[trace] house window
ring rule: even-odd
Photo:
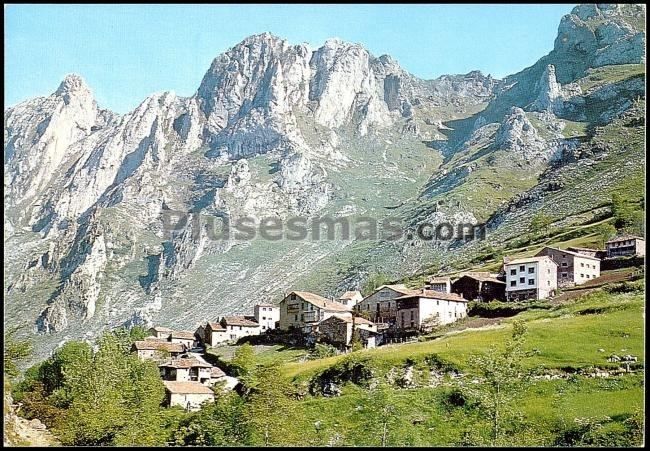
[[[262,326],[262,330],[265,330],[266,328],[266,326]]]
[[[512,269],[511,270],[511,275],[516,275],[516,269],[514,268]]]
[[[525,277],[520,277],[519,282],[519,283],[524,284],[525,282]]]
[[[439,302],[437,299],[436,304],[438,306],[439,306]]]
[[[295,294],[291,294],[290,299],[291,300],[296,300],[296,296]]]
[[[567,267],[569,265],[565,262],[562,262],[561,266],[563,267]]]
[[[414,311],[411,311],[411,321],[415,320],[414,319]]]
[[[581,267],[584,267],[584,263],[582,261],[581,263]]]
[[[242,326],[239,326],[239,330],[242,330]]]
[[[301,321],[304,321],[304,314],[301,314]]]
[[[522,265],[519,267],[519,271],[522,272],[526,271],[525,270],[525,266],[523,265]]]
[[[510,282],[510,286],[512,287],[516,286],[516,282],[517,281],[513,280]]]
[[[580,277],[584,278],[584,273],[583,275],[581,272]]]
[[[562,278],[566,278],[568,277],[568,273],[567,272],[563,272],[562,274],[561,272],[561,276]]]
[[[376,307],[377,312],[381,311],[380,310],[380,304],[378,303],[377,302]]]
[[[551,285],[550,281],[547,281],[547,285],[550,286]]]
[[[535,283],[535,279],[529,279],[528,281],[528,285],[534,285]]]
[[[296,313],[295,317],[295,321],[298,321],[298,316]]]
[[[533,267],[529,267],[528,269],[528,273],[530,274],[534,274],[535,270],[535,268]]]

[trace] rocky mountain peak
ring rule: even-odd
[[[55,92],[55,95],[61,96],[65,97],[75,95],[92,96],[92,92],[84,79],[80,76],[76,74],[67,74],[64,78]]]
[[[645,31],[643,24],[645,17],[645,9],[644,5],[588,4],[576,6],[571,13],[563,17],[560,23],[554,46],[554,60],[561,64],[556,64],[558,80],[564,83],[572,81],[583,74],[587,68],[618,64],[636,64],[645,62]]]

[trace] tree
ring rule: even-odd
[[[292,385],[283,376],[275,363],[259,366],[255,371],[257,384],[246,397],[246,415],[253,443],[265,446],[300,444],[302,437],[295,436],[291,433],[295,428],[285,426],[295,423],[298,419],[295,409],[295,401],[289,396],[293,391]]]
[[[635,220],[635,209],[632,203],[625,197],[618,193],[614,193],[612,196],[612,212],[615,219],[614,225],[618,229],[623,229],[632,225]]]
[[[522,362],[527,355],[523,348],[525,341],[526,327],[522,321],[514,321],[512,336],[506,343],[503,351],[492,345],[486,354],[471,356],[468,363],[470,367],[479,377],[481,381],[478,385],[468,385],[464,387],[465,393],[478,401],[480,411],[491,423],[492,446],[502,445],[504,426],[514,413],[511,403],[521,395],[526,387],[531,373],[523,367]]]
[[[15,334],[21,327],[16,327],[4,333],[4,375],[12,377],[18,375],[18,370],[17,363],[30,355],[32,350],[32,345],[30,341],[26,340],[16,340]]]
[[[163,444],[165,435],[162,431],[159,413],[161,403],[164,399],[164,389],[157,366],[152,361],[142,361],[128,352],[120,334],[107,333],[97,341],[98,349],[87,362],[74,362],[65,368],[65,387],[69,392],[72,400],[67,420],[59,427],[63,444],[86,445],[144,445],[149,446]]]
[[[250,433],[245,415],[245,405],[243,399],[235,393],[231,392],[217,398],[214,403],[207,405],[199,411],[190,414],[181,421],[173,436],[174,445],[182,446],[239,446],[248,444],[250,440]]]
[[[370,294],[379,287],[383,285],[390,283],[390,278],[386,274],[382,273],[377,273],[367,279],[362,288],[362,293],[365,297]]]
[[[351,349],[354,353],[354,351],[358,351],[363,349],[363,345],[361,337],[359,330],[356,326],[353,325],[352,335],[350,343]]]
[[[597,226],[594,230],[597,235],[599,239],[600,246],[604,248],[606,242],[611,238],[616,235],[616,228],[612,224],[608,223],[604,223]]]
[[[548,234],[549,227],[552,222],[552,218],[548,215],[542,212],[538,212],[532,217],[530,225],[532,234],[537,235],[543,233],[544,235]]]

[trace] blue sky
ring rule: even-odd
[[[422,78],[434,78],[444,74],[466,73],[477,69],[499,78],[514,73],[532,64],[552,49],[560,19],[572,9],[572,5],[379,5],[5,5],[5,106],[10,106],[31,97],[51,94],[66,74],[73,72],[84,77],[94,92],[100,106],[122,113],[132,110],[150,93],[169,90],[186,97],[194,93],[213,58],[250,35],[268,31],[295,44],[306,42],[315,48],[331,37],[360,43],[376,56],[389,53],[408,71]]]

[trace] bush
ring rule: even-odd
[[[316,360],[334,356],[338,354],[337,349],[333,346],[328,344],[316,343],[314,347],[310,350],[309,355],[309,359]]]
[[[473,302],[468,303],[468,316],[478,316],[486,318],[507,317],[514,316],[524,311],[531,309],[550,309],[551,305],[545,302],[536,301],[522,302],[503,302],[499,301],[481,302],[471,301]]]
[[[324,388],[332,384],[343,384],[349,382],[365,387],[367,387],[373,376],[373,370],[370,365],[370,360],[367,356],[361,357],[357,355],[349,355],[334,365],[328,368],[312,378],[310,382],[309,390],[312,395],[318,394],[322,394]]]
[[[606,292],[614,294],[617,293],[643,293],[645,289],[644,284],[644,280],[637,280],[632,282],[625,282],[617,283],[603,287]]]

